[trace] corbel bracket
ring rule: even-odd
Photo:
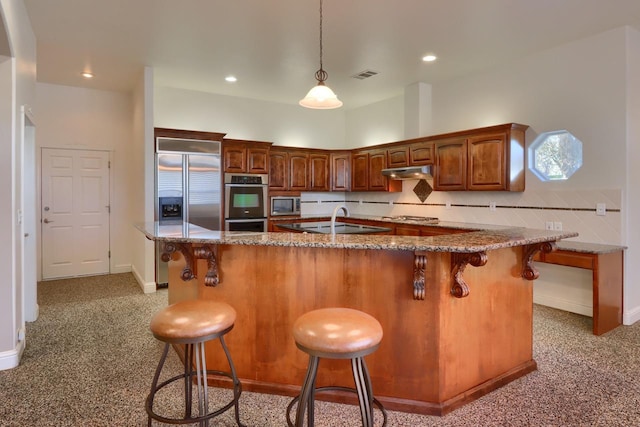
[[[535,280],[539,277],[539,273],[533,264],[533,258],[538,252],[547,253],[551,252],[556,250],[557,246],[555,242],[541,242],[543,243],[538,243],[524,246],[523,255],[523,266],[522,277],[527,280]]]
[[[182,281],[188,281],[196,278],[195,272],[195,261],[198,259],[207,259],[208,270],[205,276],[204,281],[205,286],[209,286],[213,287],[219,284],[219,280],[216,256],[214,248],[210,245],[206,244],[200,247],[195,248],[190,244],[186,244],[175,242],[164,242],[163,249],[161,257],[162,261],[167,262],[171,259],[171,255],[177,251],[181,253],[185,260],[186,264],[181,274]]]
[[[482,252],[470,253],[452,253],[453,275],[453,283],[450,293],[457,298],[462,298],[469,295],[469,287],[463,278],[463,273],[467,265],[470,264],[475,267],[484,266],[487,261],[487,255],[483,250]]]
[[[425,272],[427,261],[426,253],[416,253],[414,261],[414,269],[413,292],[413,296],[414,300],[425,300]]]

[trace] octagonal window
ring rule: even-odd
[[[545,181],[567,180],[570,177],[582,166],[582,142],[569,132],[565,130],[541,133],[532,144],[529,149],[529,168],[540,180]]]

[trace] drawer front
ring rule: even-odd
[[[570,252],[568,251],[559,250],[545,254],[541,257],[543,262],[561,265],[594,270],[594,261],[597,255],[591,254]]]

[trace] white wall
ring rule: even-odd
[[[154,292],[156,288],[155,273],[154,243],[145,238],[141,232],[133,228],[134,223],[154,222],[154,149],[153,126],[153,70],[146,67],[139,77],[133,96],[133,139],[132,162],[135,166],[130,177],[130,184],[134,196],[131,202],[133,223],[128,231],[132,248],[131,258],[133,274],[145,293]]]
[[[344,144],[337,148],[355,148],[369,146],[389,142],[399,141],[405,139],[404,125],[405,115],[411,113],[405,110],[405,96],[398,96],[375,103],[362,108],[353,109],[345,111],[347,126]]]
[[[165,87],[156,87],[154,91],[154,127],[161,127],[225,133],[227,138],[265,141],[280,145],[300,147],[333,148],[344,148],[345,120],[343,110],[310,110],[294,105],[247,99]]]
[[[640,169],[637,164],[640,156],[640,32],[627,27],[627,68],[626,72],[627,88],[626,96],[627,108],[627,154],[626,161],[627,167],[626,188],[624,202],[626,214],[623,228],[625,238],[624,242],[628,247],[626,252],[625,262],[627,273],[625,279],[625,323],[631,323],[640,319],[640,287],[636,285],[640,282],[640,278],[635,265],[640,256],[640,196],[640,190],[637,186],[640,182]]]
[[[131,184],[131,175],[140,166],[134,163],[132,134],[133,136],[132,122],[133,112],[131,95],[120,93],[42,83],[37,83],[37,131],[36,140],[38,148],[61,148],[87,150],[103,150],[111,152],[111,188],[110,243],[111,249],[110,270],[112,274],[131,271],[132,249],[129,240],[133,220],[132,209],[132,201],[139,196]]]
[[[32,106],[35,102],[35,38],[23,2],[19,0],[0,0],[0,14],[6,34],[0,35],[3,41],[0,45],[10,47],[12,59],[0,58],[0,128],[0,144],[3,154],[0,163],[0,202],[5,207],[0,214],[0,237],[3,243],[0,253],[0,271],[4,272],[5,279],[0,285],[0,369],[7,369],[18,365],[24,344],[18,337],[18,330],[24,330],[24,325],[22,277],[22,237],[21,228],[18,224],[18,213],[22,200],[20,143],[23,139],[22,119],[20,111],[22,105]],[[30,263],[35,260],[23,260]]]

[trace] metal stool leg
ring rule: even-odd
[[[163,352],[155,372],[151,387],[150,393],[146,401],[145,407],[148,414],[148,427],[152,427],[152,419],[150,415],[151,409],[153,405],[153,401],[155,396],[156,388],[158,383],[159,377],[167,357],[169,349],[169,344],[165,344]]]
[[[206,362],[205,347],[204,343],[196,343],[194,347],[195,353],[197,383],[198,401],[198,414],[200,418],[208,414],[208,390],[207,375]],[[208,420],[200,421],[200,426],[204,427],[208,427]]]
[[[237,376],[234,363],[233,362],[223,337],[224,336],[220,336],[219,339],[222,347],[226,356],[230,369],[233,386],[235,413],[235,420],[239,427],[247,427],[241,423],[239,415],[239,399],[242,392],[241,384]]]
[[[306,375],[298,401],[298,405],[296,413],[296,418],[295,427],[303,427],[305,411],[308,411],[308,427],[313,427],[314,423],[313,415],[315,381],[317,373],[319,361],[319,357],[310,355],[309,358],[309,363]]]
[[[361,357],[351,359],[352,370],[358,396],[362,422],[363,427],[373,427],[373,396],[371,388],[370,380],[364,359]]]

